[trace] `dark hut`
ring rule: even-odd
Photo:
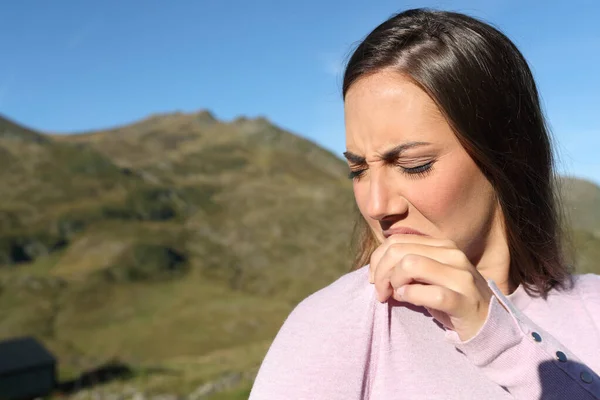
[[[56,359],[42,344],[32,337],[20,337],[0,342],[0,400],[23,400],[48,395],[56,385]]]

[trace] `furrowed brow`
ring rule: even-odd
[[[380,159],[388,163],[394,162],[403,152],[409,149],[422,146],[431,145],[427,142],[408,142],[404,143],[384,152],[380,157]]]
[[[352,164],[358,165],[362,165],[366,164],[366,158],[353,153],[349,151],[347,151],[343,153],[344,157]]]
[[[382,154],[377,156],[379,159],[388,163],[392,163],[405,151],[412,148],[429,145],[432,143],[424,142],[408,142],[394,147],[386,151]],[[358,165],[362,165],[366,164],[366,158],[358,155],[349,151],[342,153],[348,161],[352,164]]]

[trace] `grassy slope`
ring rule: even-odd
[[[13,196],[0,202],[0,210],[4,210],[4,265],[0,270],[0,338],[26,334],[36,335],[59,356],[61,379],[69,379],[118,357],[141,373],[131,382],[153,392],[172,391],[183,393],[227,373],[255,371],[274,333],[297,301],[330,282],[347,270],[349,219],[353,205],[343,164],[329,153],[262,120],[239,120],[229,124],[219,123],[206,114],[153,117],[130,127],[69,137],[47,137],[32,132],[36,140],[13,133],[18,140],[0,140],[0,149],[43,166],[34,168],[28,162],[0,176],[0,185],[15,186]],[[29,262],[16,262],[15,251],[28,252]],[[144,374],[145,369],[157,366],[168,372]],[[250,382],[246,378],[237,392],[244,394]]]
[[[581,179],[572,178],[568,179],[563,179],[562,190],[562,194],[567,207],[567,213],[571,221],[571,225],[576,229],[591,232],[600,232],[600,187],[590,182]]]

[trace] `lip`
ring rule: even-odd
[[[411,228],[403,227],[398,227],[400,228],[396,228],[385,230],[383,231],[383,235],[386,239],[391,236],[395,234],[409,234],[423,236],[427,236],[427,235],[417,230]]]

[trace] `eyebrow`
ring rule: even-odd
[[[386,151],[381,155],[378,155],[378,158],[386,162],[392,162],[396,159],[405,151],[412,148],[429,145],[432,143],[424,142],[406,142],[390,149]],[[362,156],[356,154],[346,150],[343,154],[348,161],[353,164],[366,164],[366,158]]]

